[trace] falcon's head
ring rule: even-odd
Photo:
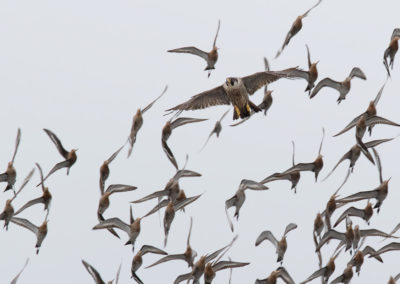
[[[239,85],[239,80],[236,78],[232,77],[228,77],[226,80],[226,85],[231,87]]]

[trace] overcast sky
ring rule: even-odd
[[[187,207],[186,212],[177,214],[171,228],[166,252],[184,253],[190,217],[193,216],[192,246],[201,256],[228,244],[236,233],[239,238],[228,254],[235,261],[251,262],[249,266],[233,270],[233,283],[254,283],[255,279],[267,277],[277,267],[275,249],[268,241],[255,248],[255,240],[263,230],[271,230],[279,239],[287,224],[294,221],[299,227],[288,235],[288,247],[283,264],[297,283],[302,281],[318,268],[312,237],[313,222],[317,212],[323,212],[327,201],[343,180],[349,162],[340,166],[328,180],[321,182],[340,158],[355,142],[353,130],[337,138],[331,137],[366,108],[387,78],[382,58],[394,28],[399,26],[400,1],[325,0],[304,19],[302,28],[277,60],[273,60],[295,18],[316,3],[312,0],[296,1],[96,1],[6,1],[0,2],[0,85],[2,132],[0,152],[0,166],[5,170],[12,155],[17,128],[22,128],[22,141],[14,164],[18,173],[17,188],[37,161],[46,173],[62,158],[42,128],[52,129],[67,149],[79,148],[77,161],[67,177],[63,169],[48,178],[47,184],[53,196],[47,236],[37,257],[34,247],[36,240],[32,233],[14,224],[0,232],[0,282],[9,283],[30,256],[30,262],[18,283],[93,283],[80,261],[84,259],[97,268],[105,281],[113,279],[122,261],[120,283],[132,283],[130,268],[133,255],[130,247],[124,246],[127,236],[122,231],[120,241],[104,230],[92,231],[92,227],[98,223],[96,213],[100,193],[98,187],[99,167],[127,138],[135,112],[158,96],[168,83],[168,92],[146,114],[131,157],[126,160],[126,148],[111,165],[111,174],[106,184],[123,183],[138,186],[137,191],[113,195],[105,218],[116,217],[129,222],[129,202],[161,189],[176,172],[162,150],[160,140],[162,127],[169,117],[163,116],[166,109],[186,100],[191,96],[222,84],[227,76],[244,76],[263,70],[263,56],[268,57],[272,71],[297,66],[307,69],[306,44],[310,47],[312,61],[318,61],[319,79],[326,77],[342,81],[356,65],[366,73],[367,81],[355,78],[347,98],[338,106],[336,102],[339,93],[325,88],[311,101],[305,92],[305,80],[281,80],[272,84],[274,102],[266,117],[259,113],[238,127],[232,127],[232,107],[222,106],[186,113],[181,116],[209,118],[206,122],[184,126],[174,131],[168,142],[180,166],[184,164],[185,155],[189,154],[188,169],[201,173],[203,177],[182,179],[181,186],[188,196],[204,193],[199,200]],[[325,165],[316,184],[313,173],[304,172],[298,185],[298,194],[293,193],[288,182],[270,182],[268,192],[248,191],[234,233],[230,231],[224,211],[224,204],[235,192],[242,178],[260,180],[277,171],[283,171],[291,166],[291,139],[296,142],[296,162],[312,162],[317,154],[323,126],[327,130],[323,152]],[[398,207],[400,182],[397,162],[400,154],[399,139],[377,147],[381,156],[384,178],[390,178],[389,194],[378,215],[374,214],[370,227],[390,231],[400,220]],[[384,264],[366,258],[360,277],[354,276],[353,283],[386,283],[390,276],[400,272],[398,252],[383,254]],[[143,267],[137,273],[145,283],[172,283],[178,275],[189,272],[186,264],[178,261],[163,264],[150,269],[142,269],[160,257],[146,254]],[[378,106],[378,114],[399,123],[400,55],[397,56],[392,74]],[[378,170],[364,157],[360,157],[353,173],[340,196],[379,186]],[[219,61],[208,80],[203,59],[191,55],[166,53],[168,49],[192,45],[209,52],[211,48],[219,18],[222,22],[218,39]],[[146,243],[163,249],[163,228],[159,226],[158,214],[142,220],[142,232],[136,242],[137,250]],[[36,171],[33,180],[13,203],[15,209],[41,194],[41,189],[34,187],[40,177]],[[199,151],[216,121],[228,109],[220,138],[212,137],[204,151]],[[42,205],[28,209],[20,215],[37,225],[42,223],[45,215]],[[394,127],[377,126],[373,132],[373,139],[395,137],[400,131]],[[153,201],[133,206],[134,217],[142,216],[157,203]],[[339,257],[333,277],[340,275],[351,257],[347,251]],[[338,243],[333,240],[322,252],[325,263]],[[229,271],[217,272],[215,283],[228,283]],[[378,248],[389,242],[367,239],[367,244]],[[0,194],[0,207],[11,197],[11,191]],[[263,95],[261,90],[250,99],[259,104]],[[353,223],[366,228],[364,220],[353,219]],[[339,210],[333,216],[334,221],[343,210]],[[363,209],[365,201],[355,205]],[[345,231],[342,224],[337,230]]]

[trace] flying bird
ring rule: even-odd
[[[105,284],[98,271],[92,266],[90,264],[83,260],[81,260],[84,266],[88,272],[92,277],[96,284]],[[120,272],[121,266],[120,264],[118,271],[117,272],[115,284],[118,284]],[[113,282],[113,280],[109,281],[108,280],[107,284],[112,284]]]
[[[395,28],[393,31],[390,42],[388,48],[384,51],[383,62],[388,74],[388,76],[391,76],[389,69],[390,66],[392,70],[393,68],[393,64],[395,56],[398,50],[398,42],[400,38],[400,28]],[[387,62],[389,56],[389,63]]]
[[[371,203],[369,202],[368,202],[365,208],[361,209],[353,207],[351,207],[345,210],[340,216],[337,220],[333,227],[335,227],[339,224],[344,220],[345,220],[347,216],[359,217],[366,221],[369,226],[369,221],[373,214],[373,208]]]
[[[116,151],[106,160],[105,160],[100,168],[100,175],[99,184],[101,191],[104,191],[105,182],[108,178],[110,173],[109,165],[116,157],[125,145],[125,144],[122,146]]]
[[[168,88],[168,85],[166,85],[163,91],[160,96],[159,96],[143,109],[138,109],[135,115],[134,115],[132,124],[130,134],[127,141],[128,141],[129,145],[128,154],[128,158],[129,158],[132,152],[134,144],[136,141],[136,137],[138,132],[141,128],[143,124],[143,119],[142,115],[153,106],[154,103],[164,95]]]
[[[205,143],[200,151],[204,149],[212,135],[215,133],[218,139],[219,137],[219,135],[222,129],[222,125],[221,122],[229,111],[228,109],[215,124],[214,128],[213,129],[209,135]]]
[[[257,279],[255,282],[255,284],[275,284],[277,283],[277,279],[280,278],[287,284],[295,284],[294,280],[292,278],[284,267],[280,267],[275,270],[271,272],[271,273],[267,278],[260,280],[261,279]]]
[[[216,272],[217,272],[224,269],[229,269],[241,267],[248,265],[249,263],[238,262],[230,261],[218,261],[220,262],[210,263],[210,262],[206,264],[204,272],[204,283],[207,284],[211,284],[213,280],[215,277]]]
[[[261,111],[259,107],[249,100],[248,96],[253,94],[260,88],[265,85],[273,82],[281,78],[297,78],[293,71],[297,70],[297,68],[291,68],[281,71],[265,71],[256,73],[242,78],[236,77],[228,77],[223,85],[196,95],[187,101],[166,111],[178,111],[203,109],[211,106],[220,105],[227,105],[232,104],[234,108],[234,112],[233,119],[244,118],[250,116],[251,109],[256,112]]]
[[[347,266],[341,275],[334,279],[330,284],[335,284],[340,283],[349,284],[353,276],[352,265],[353,264],[348,264]]]
[[[77,158],[76,151],[79,149],[73,149],[69,151],[65,150],[61,142],[58,138],[54,133],[47,129],[43,129],[50,138],[55,145],[60,154],[64,157],[65,160],[56,164],[50,171],[47,175],[43,180],[44,181],[51,175],[58,170],[63,168],[66,167],[67,169],[67,176],[69,173],[70,169],[74,164],[76,162]],[[42,182],[37,185],[37,186],[41,185]]]
[[[275,57],[275,59],[280,56],[280,55],[284,49],[289,43],[292,38],[302,29],[302,22],[303,18],[307,17],[310,11],[312,10],[320,4],[322,0],[319,0],[316,4],[309,9],[303,14],[298,16],[294,22],[293,23],[289,31],[286,36],[286,37],[282,46],[278,51]]]
[[[300,282],[300,284],[304,284],[309,282],[319,277],[322,277],[324,282],[322,283],[327,283],[330,277],[333,273],[334,272],[336,267],[335,265],[335,261],[339,254],[340,254],[341,250],[337,251],[339,252],[334,252],[334,254],[329,260],[327,264],[323,267],[319,269],[309,276],[307,279],[302,282]]]
[[[346,96],[350,90],[351,86],[351,80],[355,77],[357,77],[361,79],[366,80],[366,76],[365,75],[361,69],[357,67],[354,67],[351,71],[349,75],[345,80],[341,82],[333,80],[330,78],[325,78],[318,82],[318,83],[311,93],[309,98],[312,98],[317,95],[320,90],[325,87],[329,87],[337,90],[340,94],[339,98],[337,100],[338,104],[340,104],[340,102],[346,98]]]
[[[143,262],[142,258],[145,254],[150,253],[163,255],[167,255],[168,254],[164,251],[153,246],[147,245],[143,245],[142,247],[133,258],[131,266],[131,276],[137,283],[142,284],[143,284],[143,281],[137,276],[136,272],[141,266]]]
[[[29,260],[29,257],[25,262],[24,266],[23,267],[20,271],[14,278],[11,282],[10,284],[16,284],[18,279],[22,273],[25,269],[28,264]]]
[[[309,70],[307,71],[303,70],[299,70],[295,71],[296,75],[306,80],[307,82],[307,86],[305,90],[305,92],[309,91],[309,96],[311,92],[311,90],[314,86],[315,81],[317,80],[318,76],[317,63],[318,65],[319,61],[312,63],[311,61],[309,48],[307,44],[306,45],[307,52],[308,66]]]
[[[29,230],[35,234],[37,239],[35,247],[36,247],[36,254],[38,254],[42,243],[47,234],[48,229],[47,226],[48,220],[46,219],[40,226],[36,226],[26,219],[16,217],[12,217],[10,220],[11,222],[23,227]]]
[[[4,173],[0,174],[0,182],[7,182],[7,187],[3,190],[6,191],[12,189],[13,189],[14,185],[16,181],[16,171],[14,167],[14,162],[15,158],[20,142],[21,136],[21,132],[20,128],[18,128],[14,152],[11,161],[8,163],[6,171]]]
[[[179,53],[187,53],[191,54],[196,55],[204,59],[207,63],[207,65],[204,71],[208,71],[208,76],[209,78],[211,74],[211,70],[215,69],[215,65],[218,59],[218,49],[216,45],[216,42],[218,35],[220,27],[220,19],[218,22],[218,26],[216,34],[214,40],[212,49],[210,52],[206,52],[192,46],[188,47],[184,47],[170,50],[168,50],[168,52]]]
[[[296,229],[297,225],[293,223],[289,223],[286,227],[285,231],[280,241],[277,240],[274,236],[271,231],[264,231],[260,234],[255,243],[256,247],[257,246],[262,242],[265,240],[269,241],[275,246],[277,255],[278,255],[277,262],[283,263],[283,258],[287,249],[287,244],[286,235],[292,230]]]

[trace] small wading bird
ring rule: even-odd
[[[307,71],[301,70],[295,71],[298,76],[306,80],[307,82],[307,86],[305,90],[305,92],[309,91],[309,96],[311,92],[311,90],[314,86],[315,81],[317,80],[318,76],[317,63],[318,65],[319,61],[312,63],[311,62],[310,54],[308,45],[306,44],[307,53],[308,65],[309,70]]]
[[[108,187],[106,191],[105,191],[100,188],[101,196],[99,202],[97,213],[98,219],[100,222],[105,220],[103,216],[104,212],[109,208],[110,202],[109,198],[112,194],[120,192],[124,192],[131,191],[137,189],[137,187],[128,185],[120,184],[115,184],[108,186]],[[112,234],[118,238],[119,238],[119,236],[115,231],[114,229],[108,227],[108,231]]]
[[[212,135],[215,133],[218,139],[219,137],[219,135],[222,129],[222,127],[221,122],[229,111],[228,109],[215,124],[215,125],[213,129],[209,135],[206,141],[200,151],[204,149]]]
[[[166,111],[178,111],[203,109],[211,106],[220,105],[227,105],[232,104],[234,108],[234,112],[233,119],[244,118],[250,116],[251,109],[256,112],[261,111],[259,107],[249,100],[249,96],[255,93],[259,89],[265,85],[273,82],[281,78],[297,78],[293,71],[297,70],[297,68],[291,68],[281,71],[265,71],[256,73],[242,78],[228,77],[223,85],[196,95],[187,101]]]
[[[372,254],[376,253],[375,249],[369,246],[365,246],[362,250],[358,249],[354,255],[348,263],[349,266],[350,264],[354,267],[356,267],[356,272],[358,275],[359,276],[362,264],[364,263],[364,260],[365,256],[370,255],[374,255]],[[383,263],[383,260],[378,256],[373,257],[378,261],[382,263]],[[366,239],[364,238],[362,242]]]
[[[260,280],[261,279],[257,279],[255,282],[255,284],[275,284],[277,283],[277,279],[280,278],[287,284],[294,284],[295,282],[284,267],[280,267],[275,270],[271,272],[271,273],[267,278]]]
[[[47,229],[48,220],[46,219],[40,226],[36,226],[26,219],[16,217],[12,217],[10,221],[29,230],[35,234],[37,239],[35,247],[36,249],[36,254],[38,254],[42,243],[47,234],[48,228]]]
[[[282,46],[278,51],[275,57],[275,59],[280,56],[280,55],[284,49],[289,43],[292,37],[294,37],[302,28],[302,22],[303,18],[307,17],[307,16],[311,10],[312,10],[320,4],[322,0],[319,0],[318,2],[303,14],[298,16],[294,22],[293,22],[292,26],[286,36],[286,37]]]
[[[96,284],[105,284],[99,273],[95,268],[85,261],[83,260],[81,260],[84,266],[88,272],[92,277]],[[120,271],[121,269],[121,265],[120,265],[116,275],[115,284],[118,284],[119,280]],[[107,284],[112,284],[113,282],[113,280],[109,281],[108,280]]]
[[[193,267],[193,263],[194,259],[197,255],[197,253],[191,248],[190,244],[190,240],[192,228],[192,224],[193,222],[191,217],[190,222],[190,226],[187,239],[187,246],[186,251],[182,254],[171,254],[164,257],[157,261],[151,265],[150,265],[145,268],[149,268],[162,263],[173,260],[183,260],[188,263],[188,267]]]
[[[143,284],[143,281],[137,276],[136,272],[141,266],[143,262],[143,261],[142,257],[147,253],[159,254],[163,255],[167,255],[168,254],[164,251],[153,246],[147,245],[143,245],[142,247],[133,258],[131,266],[131,278],[132,278],[138,283]]]
[[[14,162],[15,158],[20,142],[21,134],[21,130],[18,128],[14,152],[11,160],[8,164],[6,171],[4,173],[0,174],[0,182],[7,182],[7,185],[4,191],[8,190],[13,189],[14,185],[16,181],[16,171],[14,167]]]
[[[67,175],[69,175],[70,168],[72,167],[75,162],[76,162],[77,158],[76,151],[79,149],[73,149],[69,151],[69,152],[65,150],[61,142],[58,138],[54,133],[47,129],[43,129],[50,138],[55,145],[60,154],[64,157],[65,160],[56,164],[50,171],[47,175],[43,180],[44,181],[51,175],[58,170],[63,168],[66,167],[67,169]],[[41,185],[42,182],[37,185],[37,186]]]
[[[312,98],[317,95],[320,90],[325,87],[329,87],[337,90],[340,94],[339,98],[337,99],[337,103],[340,104],[340,102],[346,98],[346,96],[350,90],[351,86],[351,80],[355,77],[357,77],[361,79],[366,80],[366,76],[365,75],[360,68],[356,67],[354,67],[351,71],[349,75],[344,81],[340,82],[333,80],[330,78],[325,78],[318,82],[318,83],[311,93],[309,98]]]
[[[49,188],[44,186],[43,175],[42,169],[38,163],[36,163],[36,165],[39,171],[41,180],[42,192],[43,192],[42,196],[35,199],[29,201],[25,204],[19,209],[15,212],[14,216],[18,215],[20,213],[24,210],[34,205],[39,203],[43,203],[44,207],[44,210],[47,210],[46,216],[46,220],[49,213],[52,196],[48,189]]]
[[[18,279],[28,264],[29,260],[29,258],[28,258],[25,263],[23,267],[20,271],[10,283],[11,284],[16,284],[18,280]]]
[[[353,276],[352,265],[353,264],[348,264],[347,266],[341,275],[334,279],[330,284],[335,284],[340,283],[349,284]]]
[[[367,120],[369,117],[376,116],[377,112],[376,108],[381,97],[384,88],[386,84],[387,80],[386,80],[373,101],[370,102],[368,107],[366,111],[356,117],[341,131],[332,137],[334,137],[338,136],[349,130],[356,125],[360,118],[363,117]],[[370,135],[371,135],[373,126],[369,126],[368,130]]]
[[[335,227],[348,217],[352,216],[361,218],[366,221],[369,226],[369,221],[373,214],[373,209],[372,205],[368,200],[368,202],[365,208],[364,209],[354,208],[356,207],[351,207],[345,210],[340,216],[337,220],[333,227]]]
[[[174,120],[171,120],[167,121],[162,130],[162,135],[161,139],[162,145],[163,150],[169,160],[178,171],[178,166],[175,158],[172,152],[167,143],[167,141],[172,133],[173,132],[171,131],[180,126],[182,126],[189,123],[195,123],[204,121],[208,119],[187,118],[186,117],[182,118],[178,118]]]
[[[6,202],[4,209],[2,213],[0,213],[0,220],[4,220],[4,226],[8,231],[8,226],[11,219],[14,215],[14,209],[11,203],[18,195],[30,180],[34,172],[34,169],[31,170],[31,171],[25,179],[22,184],[18,190],[10,200],[9,198]]]
[[[278,180],[287,180],[291,182],[292,184],[291,189],[295,189],[294,191],[296,194],[297,190],[297,185],[300,179],[300,171],[292,171],[286,174],[279,173],[275,173],[269,176],[260,182],[260,183],[264,184],[270,182]],[[295,145],[293,140],[292,143],[293,152],[292,157],[292,166],[295,166]]]
[[[388,76],[391,76],[389,69],[390,66],[392,70],[393,68],[393,64],[395,56],[398,50],[398,42],[400,38],[400,28],[395,28],[393,31],[389,45],[389,47],[384,51],[383,62],[388,74]],[[388,65],[388,63],[387,60],[389,56],[390,61]]]
[[[245,194],[245,190],[248,189],[259,191],[262,190],[268,190],[268,187],[267,187],[260,183],[251,180],[243,179],[240,184],[238,189],[233,197],[225,201],[225,210],[228,221],[230,227],[232,232],[234,230],[232,221],[231,220],[228,213],[228,209],[231,207],[235,207],[235,211],[234,216],[238,220],[239,216],[239,212],[244,202],[246,197]]]
[[[110,173],[109,165],[116,157],[125,145],[125,144],[122,146],[115,152],[105,161],[103,163],[101,167],[100,168],[100,177],[99,182],[100,190],[103,191],[104,191],[105,182],[108,178]]]
[[[168,84],[166,86],[160,96],[159,96],[153,101],[143,109],[138,109],[135,115],[134,115],[130,134],[127,140],[129,144],[128,157],[129,158],[132,152],[134,144],[135,143],[137,134],[143,124],[143,119],[142,115],[148,110],[151,108],[154,103],[164,95],[168,88]]]
[[[211,70],[215,69],[215,65],[218,59],[218,49],[216,45],[216,42],[218,35],[220,27],[220,19],[218,22],[218,26],[216,34],[214,40],[212,50],[208,53],[197,48],[192,46],[179,48],[178,49],[168,50],[168,52],[179,53],[187,53],[191,54],[196,55],[204,59],[207,63],[207,65],[204,71],[208,71],[208,77],[210,77],[211,71]]]
[[[271,231],[264,231],[260,234],[255,243],[256,247],[257,246],[262,242],[265,240],[269,241],[275,246],[277,255],[278,255],[277,262],[283,263],[283,258],[287,249],[287,244],[286,235],[292,230],[296,229],[297,225],[293,223],[289,223],[291,224],[288,224],[282,237],[280,241],[277,240],[274,236]]]

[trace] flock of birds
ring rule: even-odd
[[[198,254],[191,246],[190,241],[193,221],[191,216],[185,251],[180,253],[169,253],[162,249],[146,244],[139,249],[134,245],[141,232],[141,223],[146,217],[156,213],[164,212],[163,222],[164,234],[164,249],[167,248],[169,232],[176,214],[184,214],[185,208],[200,198],[202,194],[188,197],[179,185],[180,178],[201,177],[200,173],[186,169],[187,157],[183,167],[179,167],[176,159],[167,142],[174,129],[181,126],[206,120],[188,117],[179,117],[183,111],[202,109],[217,105],[233,105],[233,120],[242,119],[235,126],[249,120],[256,112],[264,111],[265,115],[273,102],[272,91],[268,90],[268,85],[281,78],[292,79],[304,79],[307,84],[305,91],[313,99],[325,86],[339,91],[338,104],[345,100],[351,88],[351,80],[355,77],[366,80],[366,76],[360,68],[354,67],[344,81],[336,81],[328,77],[321,80],[315,85],[318,78],[317,62],[312,62],[308,45],[306,45],[308,64],[308,71],[293,67],[278,71],[270,71],[268,60],[264,58],[265,70],[242,78],[229,77],[222,85],[196,95],[184,102],[167,110],[174,115],[166,123],[162,130],[161,141],[162,148],[169,160],[176,170],[176,174],[167,182],[163,190],[157,191],[131,202],[129,209],[129,221],[124,221],[117,217],[105,218],[104,215],[110,205],[110,195],[135,190],[137,186],[122,184],[106,184],[110,173],[110,165],[125,147],[127,149],[127,158],[131,156],[139,132],[143,124],[143,115],[168,91],[166,86],[161,94],[144,108],[139,108],[133,118],[132,126],[126,142],[117,149],[100,167],[99,189],[100,195],[97,213],[98,223],[93,225],[93,230],[107,231],[119,239],[118,230],[126,233],[127,239],[124,245],[131,245],[134,254],[131,265],[131,277],[138,283],[144,283],[137,274],[143,263],[143,256],[150,253],[160,255],[160,259],[145,268],[152,268],[169,261],[183,260],[188,266],[188,272],[177,276],[175,284],[185,282],[200,283],[202,276],[205,283],[211,283],[217,271],[247,266],[249,262],[234,261],[229,258],[224,258],[235,242],[237,235],[225,246],[215,251]],[[335,260],[340,253],[350,252],[349,260],[344,271],[328,283],[350,283],[353,277],[353,267],[358,275],[366,256],[383,263],[381,256],[389,251],[400,250],[400,242],[391,242],[377,249],[364,244],[367,239],[374,237],[389,239],[398,238],[395,234],[400,228],[400,224],[388,233],[374,228],[360,229],[359,225],[353,226],[352,218],[362,218],[368,225],[375,212],[379,212],[388,194],[389,179],[383,179],[381,160],[376,148],[380,144],[389,142],[397,137],[367,141],[364,140],[366,130],[371,136],[374,126],[381,124],[399,127],[400,125],[386,118],[377,115],[377,106],[388,80],[386,80],[376,97],[368,106],[365,112],[357,116],[335,136],[341,135],[355,128],[355,144],[340,159],[324,180],[328,178],[343,161],[349,160],[348,172],[340,186],[327,202],[324,210],[315,216],[313,238],[320,268],[316,272],[310,272],[310,277],[299,283],[307,283],[319,278],[323,283],[327,283],[335,271]],[[71,168],[77,161],[77,149],[66,150],[55,133],[48,129],[44,130],[64,160],[57,163],[44,175],[40,164],[35,163],[41,180],[36,186],[42,188],[42,195],[29,201],[18,209],[14,209],[13,202],[21,193],[34,175],[35,167],[30,171],[17,189],[17,174],[14,164],[21,138],[21,130],[18,128],[14,152],[5,172],[0,175],[0,182],[6,183],[5,194],[13,195],[6,201],[0,217],[4,222],[4,229],[16,225],[32,231],[36,238],[35,248],[38,255],[48,231],[48,220],[52,195],[44,183],[58,171],[65,168],[68,175]],[[259,181],[243,179],[234,195],[225,201],[225,209],[229,227],[234,232],[234,224],[228,211],[231,207],[235,208],[234,217],[239,221],[239,212],[245,201],[247,189],[258,191],[268,190],[267,184],[279,180],[290,181],[294,194],[303,172],[313,172],[317,183],[320,172],[324,166],[322,151],[325,132],[323,128],[318,154],[313,162],[303,163],[295,163],[295,143],[293,142],[293,152],[292,163],[288,169],[274,173]],[[361,154],[377,167],[379,175],[378,187],[340,198],[338,193],[350,176]],[[275,247],[279,266],[263,279],[257,279],[255,283],[274,284],[279,277],[286,283],[295,283],[287,270],[282,266],[287,248],[287,234],[298,227],[295,223],[289,223],[286,227],[281,239],[277,239],[271,231],[263,231],[255,241],[255,246],[260,246],[266,239]],[[221,24],[219,21],[211,52],[206,52],[192,46],[168,50],[173,53],[187,53],[197,55],[207,62],[206,70],[209,78],[218,60],[218,50],[216,43]],[[391,74],[400,36],[400,29],[396,28],[393,32],[387,48],[383,54],[383,63],[389,79]],[[315,8],[320,4],[321,0],[303,14],[296,18],[275,58],[279,57],[291,40],[302,28],[302,21]],[[28,208],[42,203],[46,213],[42,224],[36,225],[27,219],[16,216],[29,212]],[[142,217],[134,217],[132,211],[133,204],[154,200],[158,200],[158,204]],[[322,249],[335,240],[339,242],[337,247],[327,263],[322,263]],[[106,283],[95,268],[83,259],[82,264],[97,284]],[[345,208],[332,226],[331,219],[334,212],[340,208],[363,200],[367,202],[363,209],[356,205]],[[203,149],[214,133],[218,137],[222,129],[222,121],[230,110],[224,112],[207,138]],[[264,86],[264,98],[259,105],[252,102],[248,97]],[[388,283],[393,284],[400,279],[400,274],[390,278]],[[17,283],[18,278],[28,263],[28,259],[24,266],[11,283]],[[335,230],[341,224],[345,224],[342,230]],[[119,280],[119,269],[114,283]]]

